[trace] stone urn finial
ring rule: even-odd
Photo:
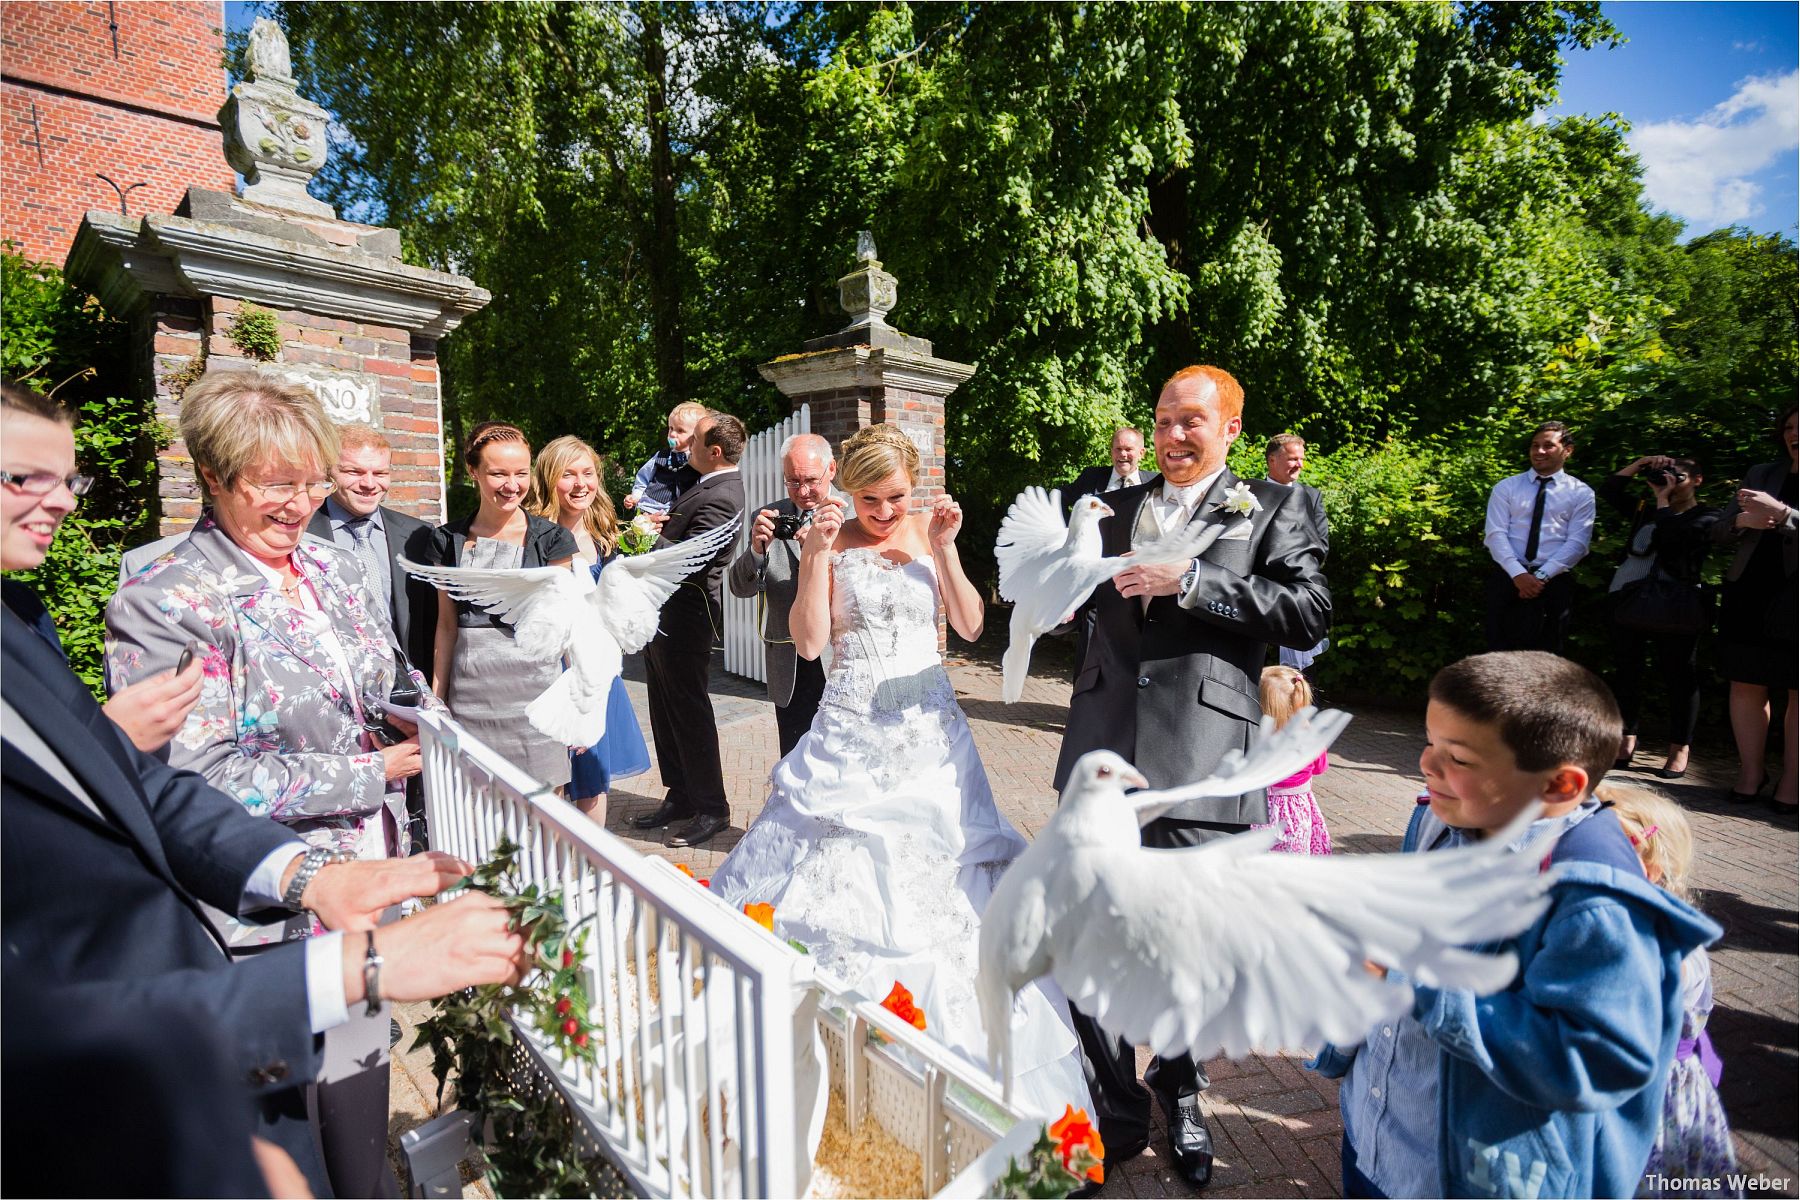
[[[874,238],[868,230],[858,233],[856,248],[856,269],[838,280],[840,305],[851,319],[848,329],[886,325],[886,315],[897,303],[897,278],[884,270],[876,254]]]
[[[220,114],[226,161],[245,178],[244,199],[312,216],[335,217],[333,208],[307,194],[307,182],[326,162],[326,110],[299,95],[294,85],[288,41],[278,23],[268,18],[257,18],[249,38],[250,67],[246,78],[234,85]]]

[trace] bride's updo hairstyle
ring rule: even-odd
[[[915,487],[920,477],[920,456],[912,440],[895,425],[883,422],[863,427],[841,444],[839,455],[838,483],[843,490],[851,494],[885,480],[897,470],[902,470]]]

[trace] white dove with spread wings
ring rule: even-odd
[[[1066,525],[1061,515],[1060,493],[1032,485],[1015,499],[1000,527],[995,550],[1001,598],[1013,602],[1008,648],[1003,656],[1002,700],[1008,704],[1019,700],[1028,672],[1031,649],[1037,638],[1070,620],[1098,585],[1133,564],[1184,561],[1198,556],[1218,537],[1223,525],[1191,524],[1166,537],[1136,548],[1131,556],[1104,557],[1098,521],[1114,511],[1094,494],[1076,500]]]
[[[569,669],[524,709],[533,729],[570,747],[592,747],[606,731],[606,702],[613,679],[621,673],[623,655],[640,650],[656,635],[660,610],[687,576],[704,568],[737,534],[739,522],[735,521],[661,550],[616,559],[594,580],[589,572],[554,566],[507,570],[425,566],[399,557],[402,568],[460,599],[485,608],[515,627],[515,643],[523,653],[538,660],[566,656]]]
[[[1110,1033],[1164,1055],[1185,1051],[1197,1058],[1359,1042],[1373,1024],[1401,1014],[1412,1004],[1411,984],[1373,975],[1364,965],[1375,961],[1425,985],[1492,993],[1506,987],[1518,969],[1514,955],[1465,949],[1516,935],[1544,912],[1556,872],[1539,870],[1550,839],[1512,853],[1535,812],[1474,846],[1428,854],[1302,856],[1269,852],[1278,832],[1270,828],[1181,849],[1141,848],[1138,823],[1197,796],[1235,795],[1282,779],[1321,754],[1349,720],[1346,714],[1308,709],[1275,733],[1268,721],[1257,746],[1227,756],[1216,776],[1182,788],[1126,793],[1126,786],[1144,787],[1143,777],[1112,751],[1090,752],[1077,761],[1055,815],[997,885],[981,926],[977,991],[996,1077],[1011,1078],[1010,1011],[1016,992],[1045,973]]]

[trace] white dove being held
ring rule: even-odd
[[[1077,761],[1054,816],[1002,878],[990,901],[980,931],[977,991],[996,1077],[1011,1081],[1010,1014],[1015,993],[1045,973],[1110,1033],[1162,1055],[1186,1052],[1197,1058],[1358,1043],[1373,1024],[1404,1014],[1412,1004],[1412,985],[1371,975],[1365,961],[1391,967],[1424,985],[1491,993],[1506,987],[1518,969],[1514,955],[1465,949],[1511,937],[1545,912],[1555,873],[1539,871],[1551,838],[1516,853],[1509,851],[1535,816],[1535,808],[1477,845],[1432,853],[1314,857],[1270,852],[1278,831],[1269,828],[1180,849],[1141,848],[1138,823],[1195,797],[1236,795],[1283,779],[1321,754],[1349,720],[1347,714],[1307,710],[1273,733],[1267,720],[1257,746],[1229,755],[1213,778],[1177,789],[1125,793],[1144,778],[1112,751],[1090,752]]]
[[[402,568],[460,599],[486,609],[515,627],[515,644],[524,655],[540,661],[566,656],[569,668],[524,709],[527,719],[535,730],[571,748],[593,746],[606,731],[606,704],[613,680],[621,673],[623,655],[641,650],[657,633],[660,610],[687,576],[704,568],[735,537],[740,523],[736,521],[659,550],[616,559],[594,580],[588,571],[551,566],[507,570],[426,566],[399,558]]]
[[[1103,556],[1099,519],[1114,512],[1096,494],[1076,500],[1066,525],[1061,514],[1060,493],[1032,485],[1015,499],[1000,527],[995,550],[1000,597],[1013,603],[1007,650],[1003,656],[1002,700],[1008,704],[1019,700],[1028,672],[1031,649],[1037,638],[1071,619],[1097,586],[1133,564],[1186,561],[1198,556],[1218,537],[1223,525],[1192,523],[1164,538],[1139,546],[1131,556]]]

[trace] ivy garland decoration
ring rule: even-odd
[[[593,1037],[600,1027],[589,1019],[590,1005],[582,964],[589,930],[569,923],[559,891],[520,884],[519,845],[503,838],[489,859],[458,885],[495,897],[509,910],[509,926],[523,935],[533,968],[520,985],[484,985],[435,1000],[432,1015],[421,1024],[413,1048],[431,1046],[440,1108],[448,1078],[455,1071],[457,1108],[476,1114],[471,1133],[486,1157],[488,1184],[501,1196],[592,1196],[595,1163],[577,1153],[573,1119],[554,1086],[524,1096],[514,1087],[510,1073],[516,1050],[509,1016],[539,1031],[564,1057],[593,1065],[597,1057]]]

